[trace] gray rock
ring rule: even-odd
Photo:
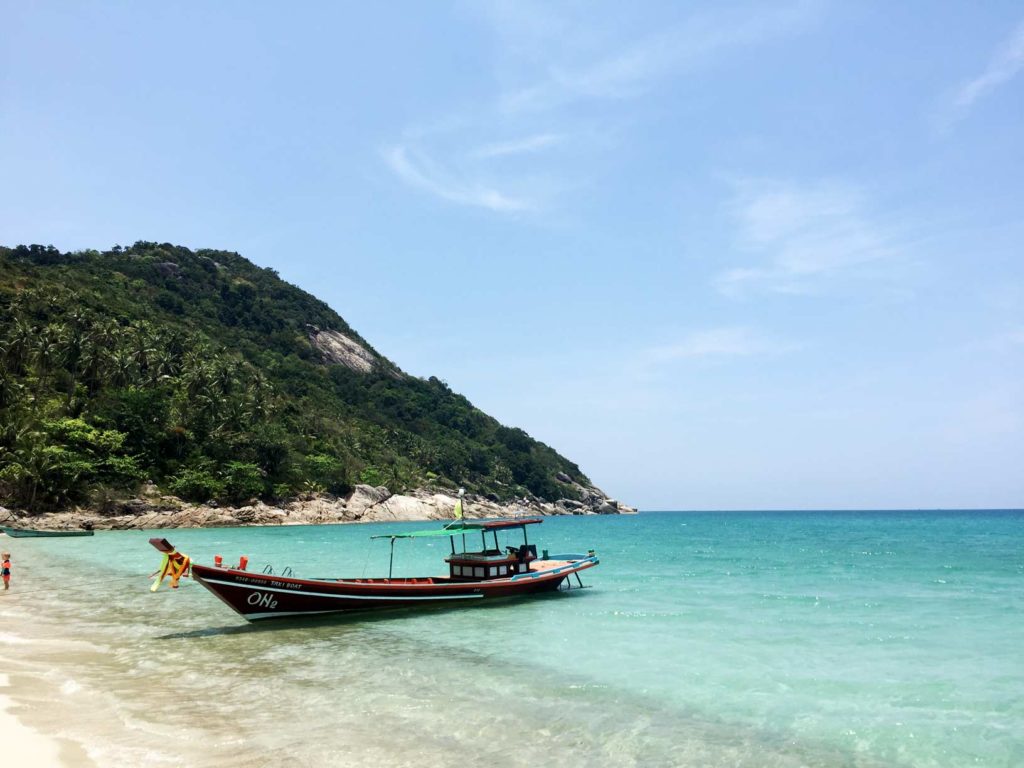
[[[301,524],[452,519],[457,498],[454,494],[423,489],[393,496],[385,486],[375,487],[363,484],[357,486],[346,500],[335,496],[312,494],[289,502],[283,507],[269,506],[259,501],[239,507],[221,506],[213,501],[203,505],[189,504],[173,496],[160,496],[148,487],[141,497],[117,502],[108,515],[96,510],[77,509],[31,516],[31,526],[43,529],[79,529],[90,523],[96,530],[114,529],[187,528],[251,525]],[[564,498],[551,502],[529,496],[501,503],[492,495],[469,494],[463,499],[466,519],[474,519],[522,515],[545,516],[550,515],[633,514],[635,509],[608,497],[598,489],[573,483],[572,488],[586,500]],[[0,506],[0,520],[16,517],[13,511]]]
[[[438,505],[431,500],[401,495],[394,495],[381,503],[370,512],[366,519],[405,521],[436,519],[442,515]],[[451,509],[454,510],[454,502]]]
[[[358,484],[346,500],[346,507],[349,513],[356,519],[361,518],[368,510],[386,500],[391,496],[390,491],[385,487],[375,487],[363,484]]]
[[[121,515],[140,515],[151,511],[151,506],[146,500],[139,498],[135,498],[124,501],[119,504],[114,505],[115,513]]]
[[[322,330],[316,326],[307,324],[308,336],[311,344],[322,356],[325,362],[342,365],[360,373],[370,373],[377,362],[377,357],[360,343],[340,332],[331,330]]]

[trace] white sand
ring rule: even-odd
[[[13,704],[7,697],[0,694],[0,763],[7,768],[65,768],[60,758],[61,747],[57,740],[48,738],[25,726],[12,714],[8,711]],[[9,687],[9,681],[6,675],[0,675],[0,689]]]
[[[12,706],[12,701],[0,692],[0,764],[14,768],[30,767],[47,768],[65,768],[60,759],[60,745],[57,740],[48,738],[25,726],[12,714],[8,711]],[[0,691],[11,686],[7,674],[0,674]],[[6,535],[0,532],[0,538],[7,539]]]
[[[47,735],[25,724],[23,714],[45,704],[32,695],[26,703],[12,685],[10,675],[16,671],[0,656],[0,768],[94,768],[95,764],[88,758],[82,746],[68,739]],[[0,584],[0,626],[8,627],[10,615],[6,601],[18,595],[14,588],[9,592],[3,591]],[[22,644],[28,641],[5,632],[0,632],[0,655],[5,644]],[[0,541],[5,552],[10,548],[5,534],[0,533]],[[17,673],[20,687],[22,677],[31,678],[31,674],[23,672],[18,664]]]

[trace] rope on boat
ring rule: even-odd
[[[368,547],[366,547],[366,554],[363,565],[361,573],[361,578],[365,578],[367,568],[371,553],[371,549]]]
[[[13,588],[4,595],[3,599],[12,598],[18,596],[36,594],[43,592],[47,592],[58,593],[65,588],[92,587],[97,583],[94,579],[72,582],[61,582],[60,588],[46,587],[38,587],[34,589],[24,590]],[[136,575],[110,578],[104,578],[102,583],[117,583],[134,580],[149,580],[150,576],[143,574]],[[187,581],[181,581],[181,587],[192,587]]]

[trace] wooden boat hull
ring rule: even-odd
[[[535,563],[535,570],[512,577],[479,581],[462,581],[439,577],[402,579],[305,580],[192,564],[192,577],[247,620],[255,620],[357,611],[437,605],[472,605],[488,599],[524,597],[557,590],[567,577],[600,563],[596,556],[588,555],[575,560]]]
[[[42,530],[26,529],[3,527],[2,530],[7,535],[16,538],[39,537],[67,537],[90,536],[94,535],[94,531],[82,530],[67,531],[57,530]]]

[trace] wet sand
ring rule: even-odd
[[[17,715],[24,707],[16,704],[5,694],[11,690],[9,677],[5,674],[0,674],[0,745],[2,745],[2,764],[14,768],[83,768],[93,765],[77,746],[37,732],[19,720]]]
[[[95,764],[89,760],[82,747],[70,741],[36,729],[32,724],[34,714],[45,714],[45,684],[5,654],[0,671],[0,766],[13,768],[92,768]],[[20,600],[16,583],[9,591],[0,591],[0,627],[9,627],[17,604]],[[5,549],[10,549],[9,538],[0,532],[0,542]]]

